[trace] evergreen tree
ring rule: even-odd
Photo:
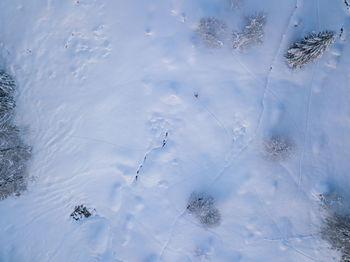
[[[323,52],[328,49],[331,44],[335,42],[336,38],[334,32],[324,31],[317,34],[312,33],[300,41],[292,45],[289,49],[286,56],[287,61],[289,65],[293,68],[300,68],[322,56]]]

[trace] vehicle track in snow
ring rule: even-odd
[[[284,41],[285,35],[291,26],[291,23],[295,15],[299,5],[298,4],[300,0],[295,0],[295,7],[291,13],[284,31],[281,37],[280,44],[273,58],[269,68],[270,68],[265,82],[261,102],[261,106],[262,108],[258,116],[258,123],[253,136],[249,139],[245,146],[237,153],[230,158],[223,167],[214,178],[211,183],[211,186],[218,181],[229,167],[232,166],[233,161],[239,157],[243,152],[247,150],[250,145],[256,138],[258,134],[262,124],[262,120],[265,109],[265,104],[266,96],[267,92],[271,93],[275,98],[279,98],[275,92],[269,88],[270,78],[272,73],[273,67],[276,62],[281,54],[282,49],[284,45]],[[255,74],[250,71],[245,65],[244,67],[242,62],[240,62],[238,58],[235,58],[251,76],[254,80],[260,84],[264,83],[258,79]]]

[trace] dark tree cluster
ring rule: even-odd
[[[331,194],[327,196],[321,195],[321,205],[326,211],[324,222],[321,229],[321,235],[324,240],[328,242],[331,248],[341,253],[341,262],[350,262],[350,212],[344,206],[342,198],[335,194]]]
[[[2,200],[13,194],[19,195],[21,191],[25,190],[27,185],[26,170],[26,163],[30,156],[31,148],[25,145],[21,137],[21,132],[13,123],[15,103],[14,94],[16,85],[12,78],[7,74],[3,72],[0,72],[0,200]]]

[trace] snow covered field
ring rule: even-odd
[[[17,84],[16,124],[24,129],[26,143],[33,147],[28,173],[30,177],[27,191],[0,201],[0,262],[87,262],[91,261],[114,262],[183,262],[187,261],[242,262],[278,262],[339,261],[340,253],[330,249],[319,233],[322,217],[318,195],[335,190],[349,200],[350,136],[350,48],[348,36],[350,32],[350,13],[344,0],[241,0],[237,8],[228,0],[0,0],[0,68],[13,76]],[[335,31],[336,41],[322,57],[301,69],[293,70],[286,64],[285,55],[290,45],[311,33],[326,30]],[[230,44],[231,30],[240,31],[244,28],[244,17],[259,13],[267,15],[263,43],[238,52]],[[191,192],[206,192],[213,197],[221,216],[221,224],[206,228],[186,208]],[[215,17],[228,26],[222,48],[210,49],[199,42],[195,32],[202,17]],[[284,161],[269,161],[262,153],[264,140],[272,136],[287,137],[293,146],[292,155]],[[92,216],[75,222],[70,215],[80,203],[94,210]]]

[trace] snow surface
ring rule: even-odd
[[[0,262],[97,261],[134,262],[175,261],[236,261],[247,262],[332,261],[340,257],[319,237],[320,211],[317,195],[335,188],[349,195],[350,119],[349,87],[350,51],[347,36],[350,32],[349,12],[343,0],[244,0],[239,9],[232,9],[229,0],[1,0],[0,5],[0,40],[1,68],[14,76],[18,85],[16,124],[26,129],[26,143],[34,147],[29,172],[31,179],[28,190],[19,197],[12,197],[0,202]],[[201,17],[213,16],[225,22],[228,28],[228,39],[232,30],[241,31],[244,26],[244,17],[259,12],[265,13],[267,18],[264,44],[239,53],[230,47],[229,38],[221,49],[207,49],[195,40],[194,33]],[[338,35],[343,25],[344,33],[322,58],[300,70],[291,70],[286,63],[284,56],[289,46],[312,31],[333,30]],[[205,228],[186,211],[187,200],[193,191],[206,192],[214,197],[223,222],[217,227]],[[270,162],[261,155],[263,138],[276,134],[286,136],[295,142],[295,151],[291,159],[281,162]],[[95,215],[79,222],[70,218],[75,206],[83,203],[97,211]]]

